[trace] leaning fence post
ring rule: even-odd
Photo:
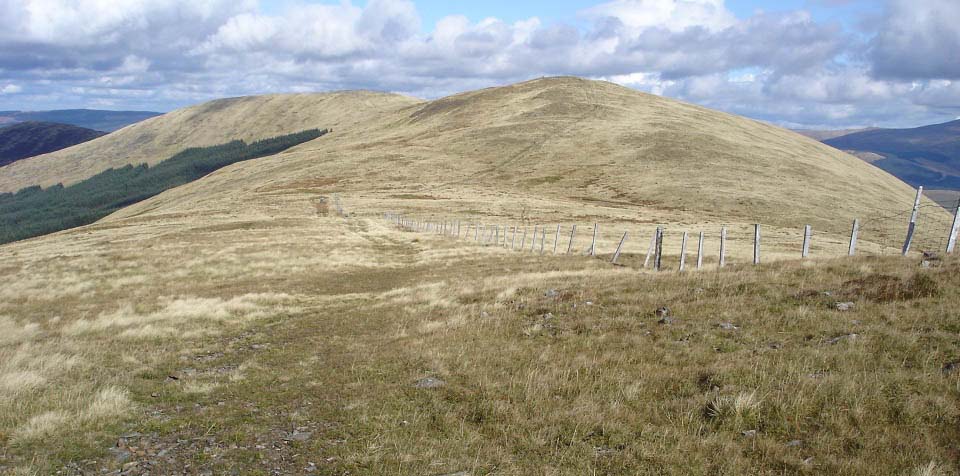
[[[699,234],[698,246],[697,257],[697,268],[698,270],[702,268],[703,260],[703,252],[704,236],[704,232],[700,231]]]
[[[515,224],[512,228],[511,248],[512,250],[515,249],[515,245],[516,245],[515,241],[517,232],[517,227]]]
[[[554,256],[557,252],[557,249],[559,238],[561,227],[560,223],[559,225],[558,223],[555,238],[555,239],[553,247],[553,252]]]
[[[589,254],[591,256],[595,256],[596,252],[596,242],[598,229],[598,225],[599,224],[595,223],[593,231],[593,235],[592,242]]]
[[[907,255],[910,249],[915,231],[919,208],[922,195],[923,186],[918,187],[915,202],[913,208],[906,238],[903,246],[902,253],[905,257]]]
[[[545,227],[544,227],[541,232],[540,249],[540,255],[543,255],[544,251],[544,246],[546,231]]]
[[[812,229],[811,225],[805,225],[804,230],[803,242],[802,247],[802,258],[806,258],[809,256],[811,236],[812,236]]]
[[[566,254],[568,254],[571,252],[573,243],[574,241],[576,229],[576,224],[573,224],[571,230],[568,243]]]
[[[654,268],[655,271],[660,271],[661,267],[662,259],[663,231],[662,227],[658,227],[656,231],[655,239],[656,245],[655,245]]]
[[[616,264],[619,257],[621,253],[622,247],[627,237],[627,232],[624,232],[611,261],[611,263]]]
[[[721,229],[719,255],[719,267],[725,267],[725,256],[726,246],[727,230],[725,226],[722,226]]]
[[[848,250],[848,256],[854,256],[855,254],[857,242],[859,226],[859,220],[855,219],[853,223],[851,233]]]
[[[679,271],[684,271],[685,265],[686,245],[687,247],[688,232],[684,231],[682,235],[681,247],[680,254],[680,258]]]
[[[948,240],[946,251],[948,253],[952,253],[954,249],[957,238],[958,232],[958,227],[960,227],[960,200],[958,200],[957,206],[955,210],[955,214],[953,222],[951,228]]]
[[[651,239],[646,256],[643,266],[643,269],[647,267],[654,253],[656,245],[657,237],[657,233],[656,230]]]
[[[537,238],[537,234],[538,228],[536,224],[533,231],[533,234],[531,243],[531,253],[535,251],[535,249]]]
[[[753,265],[760,265],[760,241],[761,235],[760,228],[760,224],[755,224],[754,241],[754,254]]]
[[[499,225],[496,225],[495,228],[495,239],[494,237],[495,245],[498,246],[499,246],[499,239],[500,235],[499,231],[500,229]]]

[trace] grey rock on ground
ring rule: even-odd
[[[557,290],[553,289],[550,289],[545,292],[545,297],[556,297],[560,294]]]
[[[790,447],[798,447],[802,446],[802,441],[800,440],[791,440],[785,444],[785,446]]]
[[[417,381],[414,385],[415,388],[427,389],[443,387],[446,383],[442,380],[437,378],[431,377],[427,377]]]
[[[948,374],[958,370],[960,370],[960,360],[956,360],[954,361],[945,363],[942,367],[941,371],[945,374]]]
[[[847,311],[854,309],[855,305],[855,303],[851,302],[838,302],[836,303],[835,304],[835,309],[842,312]]]
[[[860,336],[854,332],[850,334],[842,335],[827,340],[826,343],[832,345],[836,344],[845,340],[856,340]]]
[[[732,323],[727,322],[719,323],[719,327],[724,330],[737,330],[740,328]]]

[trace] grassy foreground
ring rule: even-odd
[[[214,220],[186,231],[100,250],[82,243],[108,231],[92,227],[56,260],[30,242],[2,248],[2,272],[15,283],[0,291],[0,474],[93,474],[104,470],[134,474],[784,474],[957,474],[960,443],[960,365],[944,365],[960,359],[960,261],[952,258],[921,269],[916,261],[890,257],[780,263],[696,273],[655,275],[590,259],[525,256],[399,231],[378,220],[333,218],[307,222],[257,221],[220,226]],[[654,310],[669,306],[673,322],[660,324]],[[838,311],[836,302],[854,302],[851,310]],[[277,243],[276,226],[288,227]],[[146,233],[146,226],[118,233]]]

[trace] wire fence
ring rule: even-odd
[[[444,217],[417,217],[396,213],[386,213],[382,216],[404,231],[434,234],[486,246],[492,246],[539,255],[588,255],[607,259],[617,264],[664,269],[682,267],[686,269],[741,263],[759,263],[765,260],[828,257],[850,255],[899,255],[953,251],[948,246],[957,233],[957,219],[948,219],[940,205],[919,203],[919,191],[917,204],[899,209],[862,208],[866,213],[852,221],[848,233],[824,232],[810,226],[789,227],[739,222],[718,226],[711,224],[691,224],[666,226],[631,222],[527,224],[516,222]]]

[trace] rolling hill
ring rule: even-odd
[[[0,166],[4,166],[22,159],[52,152],[95,139],[107,134],[104,132],[63,124],[43,122],[23,122],[0,128]]]
[[[908,183],[915,186],[921,185],[931,189],[960,189],[960,120],[950,122],[908,129],[875,129],[858,132],[824,140],[828,145],[860,155],[867,153],[880,155],[882,157],[872,161],[873,165],[887,171]]]
[[[78,228],[0,246],[0,442],[5,454],[0,470],[24,474],[147,473],[268,474],[737,474],[824,473],[903,475],[954,461],[958,414],[956,319],[948,310],[956,307],[960,262],[950,256],[918,268],[921,249],[940,250],[950,215],[926,200],[913,255],[898,256],[914,191],[889,173],[814,140],[769,125],[606,83],[572,78],[548,78],[426,101],[372,92],[264,96],[215,101],[154,118],[86,143],[0,168],[0,191],[38,184],[76,183],[106,168],[161,160],[186,148],[321,128],[332,132],[274,155],[235,163]],[[390,210],[425,221],[549,230],[544,254],[464,239],[401,230],[383,217]],[[656,274],[642,266],[652,231],[665,226],[665,268],[677,269],[682,232],[705,231],[705,270]],[[813,260],[799,261],[801,226],[814,224]],[[568,254],[550,252],[558,224],[565,234],[579,224]],[[754,222],[763,224],[763,265],[750,266]],[[861,218],[859,259],[845,256],[852,219]],[[728,226],[726,268],[718,268],[719,232]],[[619,238],[627,238],[619,267],[609,263]],[[598,236],[598,260],[585,255],[593,232]],[[346,216],[324,212],[331,199],[345,207]],[[927,443],[902,452],[903,441]],[[653,311],[664,306],[672,309],[663,320]]]
[[[68,110],[34,111],[0,111],[0,125],[22,122],[49,122],[67,124],[99,131],[111,132],[143,120],[160,115],[160,113],[145,111],[119,111],[80,109],[70,109]]]

